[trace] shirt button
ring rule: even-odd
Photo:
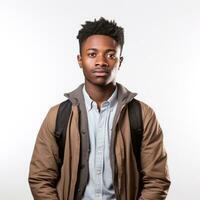
[[[95,196],[98,198],[100,198],[101,194],[98,192],[96,192]]]
[[[98,150],[98,153],[102,153],[102,149],[100,147]]]
[[[99,175],[101,174],[101,170],[99,168],[97,171],[98,176]]]
[[[84,136],[86,132],[84,131],[81,132]]]

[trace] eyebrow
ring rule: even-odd
[[[86,50],[88,51],[93,50],[94,51],[98,51],[98,49],[94,48],[90,48]],[[106,52],[112,51],[115,52],[117,51],[114,49],[106,49]]]

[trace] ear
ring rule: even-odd
[[[81,69],[82,67],[82,58],[80,54],[78,55],[77,56],[77,60],[80,67]]]
[[[122,63],[124,58],[122,57],[120,57],[119,65],[118,70],[120,69]]]

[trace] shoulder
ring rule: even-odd
[[[49,110],[47,114],[47,116],[49,119],[53,118],[57,115],[58,109],[60,105],[60,104],[61,103],[57,104],[49,108]]]
[[[154,115],[155,113],[153,108],[149,105],[142,101],[138,100],[141,106],[142,114],[144,118],[148,115],[151,116],[149,115]]]
[[[162,129],[161,128],[158,120],[156,116],[156,114],[153,108],[145,103],[141,101],[139,101],[141,106],[142,114],[143,124],[144,130],[144,134],[146,137],[150,137],[154,136],[159,135],[162,133]]]
[[[57,104],[49,108],[49,109],[46,116],[45,121],[48,128],[51,132],[54,132],[55,128],[56,120],[58,109],[60,105],[60,104],[61,103]]]
[[[149,125],[152,124],[157,124],[158,122],[155,111],[154,110],[151,106],[147,104],[142,101],[138,100],[141,106],[142,117],[143,121],[144,127]]]
[[[66,100],[61,102],[60,103],[55,105],[51,107],[50,108],[46,116],[45,120],[48,126],[51,131],[55,130],[57,115],[59,111],[60,108],[61,110],[61,112],[66,111],[65,109],[66,108],[64,107],[69,108],[65,106],[70,104],[65,104],[69,101]]]

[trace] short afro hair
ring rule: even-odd
[[[104,35],[109,36],[112,38],[120,45],[121,49],[122,50],[124,43],[124,29],[121,27],[117,26],[117,23],[113,20],[110,21],[105,19],[105,18],[102,17],[98,20],[94,19],[94,21],[86,21],[85,24],[80,25],[83,27],[79,30],[77,37],[77,38],[79,41],[80,53],[82,44],[89,36],[96,35]]]

